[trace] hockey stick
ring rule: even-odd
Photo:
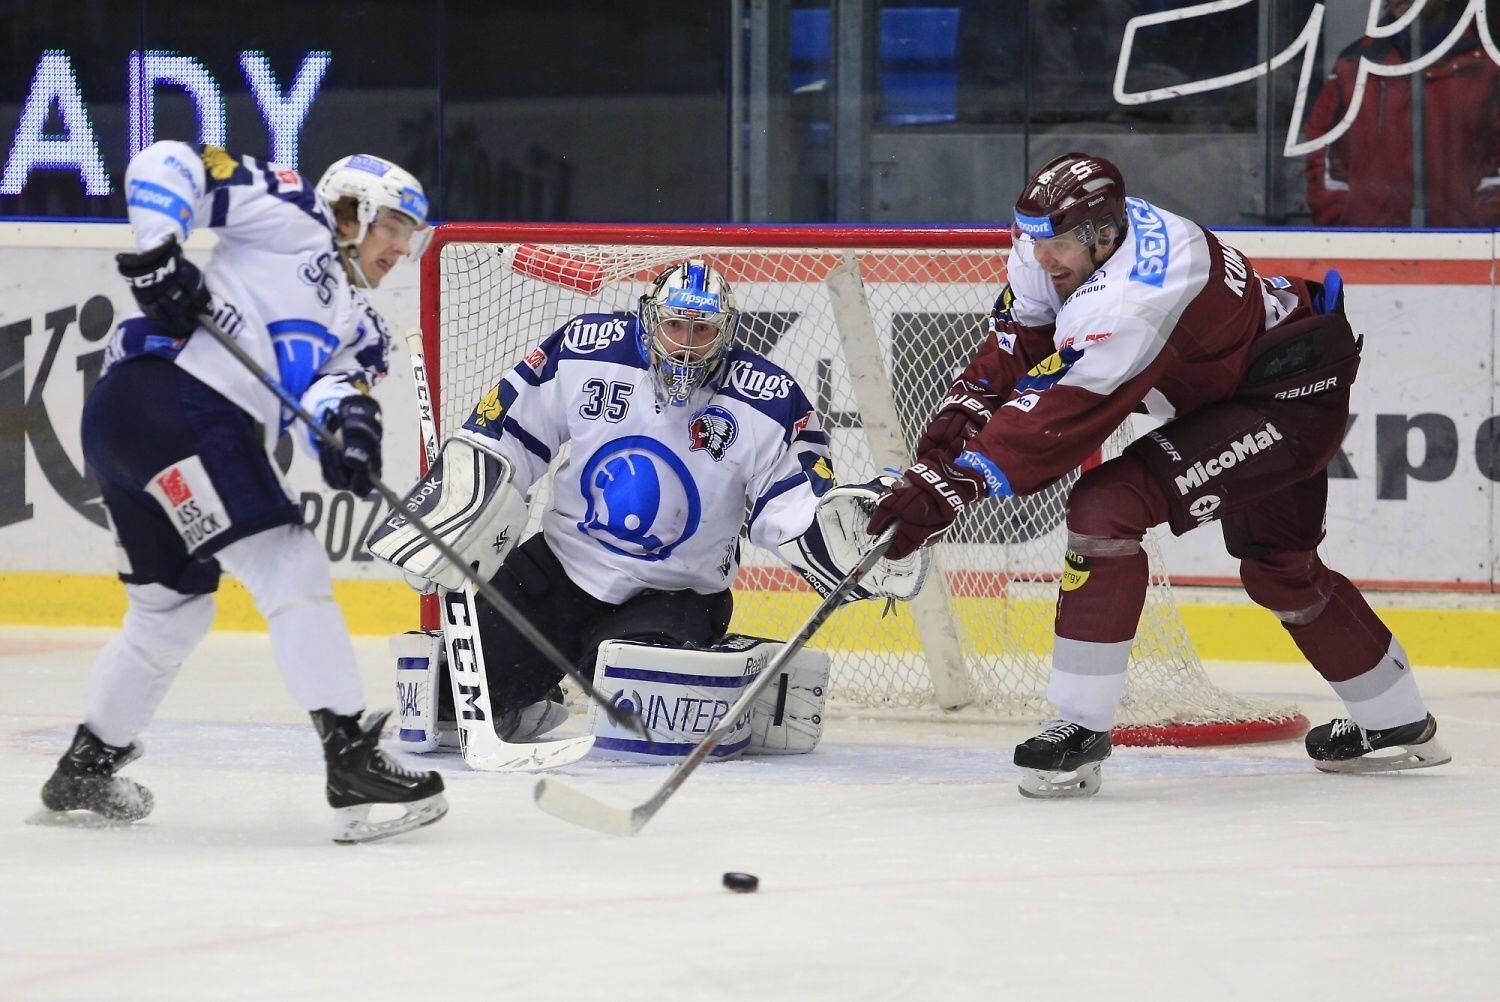
[[[612,722],[636,732],[649,741],[649,732],[635,710],[625,711],[614,705],[571,665],[548,639],[541,634],[510,602],[478,574],[420,518],[409,512],[405,512],[408,524],[468,579],[472,586],[532,644],[554,666],[573,679],[590,699],[600,706]],[[244,349],[222,330],[211,315],[204,313],[198,318],[204,330],[264,386],[298,419],[303,422],[321,443],[336,449],[342,444],[294,399],[278,381],[263,369]],[[370,483],[395,512],[404,512],[403,499],[380,479],[371,473]]]
[[[750,712],[760,694],[778,679],[784,665],[804,646],[887,551],[892,543],[896,529],[894,524],[880,536],[874,546],[830,593],[780,652],[687,757],[677,765],[662,786],[645,801],[632,808],[622,808],[610,805],[561,782],[542,777],[534,789],[534,799],[542,810],[565,821],[608,834],[627,836],[636,834],[656,813],[723,739],[732,732],[745,713]]]
[[[438,590],[443,640],[448,653],[449,678],[452,689],[462,757],[471,768],[482,771],[538,771],[575,762],[587,755],[594,743],[594,736],[532,743],[509,743],[499,736],[487,682],[483,648],[477,629],[472,586],[458,591]],[[420,434],[428,470],[437,461],[439,449],[420,328],[412,328],[406,335],[408,354],[415,383]]]

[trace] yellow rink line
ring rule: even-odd
[[[0,624],[117,627],[125,610],[124,591],[112,575],[0,572]],[[1500,665],[1500,610],[1380,607],[1377,594],[1372,602],[1417,664],[1491,668]],[[1270,613],[1249,604],[1188,602],[1179,604],[1182,620],[1202,659],[1300,662],[1301,656]],[[353,633],[384,635],[417,627],[414,593],[395,581],[335,580],[335,596]],[[867,602],[839,611],[820,632],[818,647],[870,649],[873,638],[888,634],[885,649],[916,649],[916,634],[903,610],[881,624],[880,602]],[[738,592],[733,630],[769,636],[787,635],[811,613],[816,600],[806,592]],[[1044,653],[1050,641],[1050,603],[1032,602],[1031,615],[1016,618],[1029,626],[985,627],[979,645],[986,653],[1021,649]],[[217,629],[259,631],[265,628],[246,591],[236,582],[225,578],[217,595]],[[982,599],[958,599],[960,622],[966,630],[974,630]]]

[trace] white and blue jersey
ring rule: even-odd
[[[639,321],[633,314],[580,314],[554,333],[488,391],[464,425],[464,433],[494,440],[516,468],[516,488],[523,490],[542,476],[564,442],[572,447],[554,474],[552,502],[543,517],[542,532],[574,583],[603,602],[623,603],[646,589],[689,590],[707,595],[730,587],[738,567],[738,540],[744,527],[751,541],[769,550],[807,531],[818,497],[834,484],[826,437],[807,396],[787,372],[743,346],[732,349],[718,372],[687,406],[658,406]]]
[[[335,246],[333,212],[315,195],[313,182],[293,170],[247,156],[234,156],[217,147],[162,140],[145,149],[130,162],[126,175],[127,210],[139,250],[155,249],[172,236],[183,243],[195,227],[208,226],[220,237],[204,273],[216,320],[265,370],[276,374],[293,397],[320,419],[345,396],[365,391],[387,373],[390,336],[385,323],[361,291],[352,287]],[[141,353],[165,357],[242,408],[261,424],[268,450],[293,419],[266,388],[212,338],[202,334],[174,342],[143,317],[133,317],[117,327],[107,358],[108,367]],[[317,451],[310,433],[297,437],[313,454]]]

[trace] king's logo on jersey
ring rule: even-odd
[[[754,362],[743,360],[736,360],[731,364],[729,378],[731,385],[748,399],[765,401],[789,397],[793,385],[791,377],[783,373],[766,372],[758,368]]]
[[[655,561],[667,559],[679,545],[698,532],[703,505],[696,485],[683,461],[662,443],[646,436],[629,436],[606,443],[583,464],[579,487],[587,506],[576,528],[612,552],[638,559]]]
[[[722,460],[729,447],[735,442],[738,436],[738,425],[731,413],[719,405],[709,405],[694,418],[689,429],[690,450],[695,451],[706,451],[716,462]]]

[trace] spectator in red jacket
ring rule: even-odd
[[[1444,55],[1424,71],[1426,225],[1440,227],[1500,227],[1500,71],[1480,43],[1473,23]],[[1306,160],[1307,199],[1314,223],[1321,225],[1405,227],[1411,225],[1414,194],[1412,147],[1412,77],[1370,75],[1353,124],[1337,141],[1311,154]],[[1307,136],[1322,136],[1341,120],[1352,103],[1360,62],[1395,64],[1410,61],[1409,34],[1404,31],[1390,38],[1362,38],[1343,50],[1307,121]],[[1441,46],[1465,12],[1464,5],[1444,0],[1428,0],[1422,16],[1424,53]],[[1411,0],[1386,0],[1386,24],[1405,14]]]

